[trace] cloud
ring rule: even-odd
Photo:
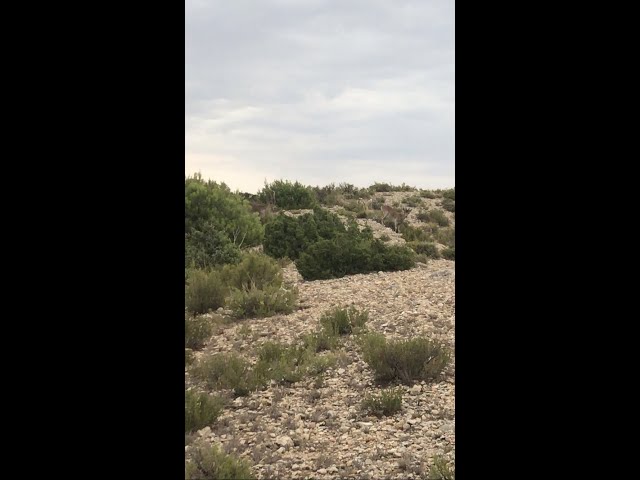
[[[186,0],[185,131],[185,169],[188,174],[200,171],[206,176],[246,191],[257,191],[265,179],[285,178],[313,184],[347,181],[363,187],[377,181],[404,182],[429,189],[454,186],[455,76],[454,34],[454,3],[446,0],[386,1],[277,0],[220,2]]]

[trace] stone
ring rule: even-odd
[[[452,423],[445,423],[439,427],[439,431],[445,433],[454,432],[455,430],[455,425]]]
[[[275,441],[276,444],[282,447],[284,447],[289,448],[294,446],[294,442],[293,441],[289,436],[283,436],[277,437]]]

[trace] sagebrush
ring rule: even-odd
[[[215,446],[202,442],[191,447],[190,458],[185,467],[185,480],[252,480],[255,478],[251,472],[250,464],[245,460],[232,455],[227,454],[221,451]]]
[[[364,359],[373,370],[377,380],[382,382],[399,381],[405,384],[411,384],[416,381],[423,380],[434,380],[438,378],[450,360],[450,354],[445,347],[427,338],[415,338],[408,340],[397,340],[389,341],[381,334],[369,334],[363,338],[362,345]]]

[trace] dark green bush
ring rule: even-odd
[[[378,395],[366,395],[361,403],[361,409],[368,414],[377,416],[379,417],[392,415],[400,411],[402,407],[402,390],[398,388],[398,389],[383,391]]]
[[[455,201],[455,188],[451,189],[442,191],[442,196],[446,199],[452,200]]]
[[[386,183],[375,182],[374,184],[369,187],[369,191],[378,192],[382,192],[403,191],[401,192],[416,191],[415,187],[411,187],[407,185],[403,184],[399,186]]]
[[[411,248],[418,254],[425,255],[430,258],[437,259],[441,257],[436,246],[433,242],[410,242],[406,244]]]
[[[417,338],[406,340],[387,341],[382,334],[370,334],[365,337],[362,343],[363,353],[363,358],[373,370],[377,380],[382,382],[399,381],[406,384],[410,384],[418,380],[433,380],[437,378],[449,362],[450,356],[447,349],[425,338]]]
[[[203,442],[192,447],[191,456],[190,460],[185,465],[185,480],[255,480],[249,465],[245,460],[223,453],[215,446]]]
[[[389,247],[379,240],[373,238],[370,230],[358,233],[356,228],[331,240],[322,240],[310,246],[300,257],[296,263],[299,272],[305,280],[312,280],[334,278],[340,278],[347,275],[377,271],[387,271],[404,270],[415,266],[415,253],[407,247],[395,245]]]
[[[204,181],[200,174],[185,178],[185,234],[193,235],[193,231],[205,232],[209,225],[216,230],[224,232],[230,241],[237,246],[254,246],[261,244],[263,233],[263,228],[257,214],[252,213],[250,203],[239,195],[232,193],[224,183],[219,184],[213,181]]]
[[[202,348],[207,340],[211,337],[212,332],[212,328],[210,320],[201,316],[194,316],[188,313],[185,313],[185,347],[194,350]]]
[[[423,228],[412,227],[411,225],[405,224],[400,224],[399,231],[406,242],[413,242],[418,241],[423,242],[431,240],[431,235]]]
[[[211,223],[206,223],[201,230],[192,229],[189,233],[185,235],[185,267],[190,268],[205,269],[213,266],[230,263],[237,263],[240,259],[240,250],[227,236],[224,232]]]
[[[205,427],[213,424],[223,411],[224,403],[223,398],[212,396],[206,393],[199,393],[189,389],[185,393],[185,433],[201,429]]]
[[[451,248],[452,247],[449,247],[444,249],[441,253],[442,257],[449,260],[454,260],[455,262],[455,247]]]
[[[224,305],[226,295],[228,290],[221,280],[220,273],[216,271],[211,271],[193,270],[188,273],[187,284],[185,287],[185,304],[189,312],[196,314],[206,313],[210,310],[215,310]]]
[[[303,185],[298,182],[293,183],[283,180],[276,180],[270,184],[266,183],[263,189],[258,192],[258,199],[263,202],[273,204],[280,208],[288,210],[297,209],[310,209],[317,205],[317,201],[313,189]]]
[[[318,239],[317,231],[313,230],[308,226],[309,230],[305,232],[298,219],[284,215],[278,215],[273,217],[265,226],[265,236],[263,246],[265,253],[275,258],[282,258],[287,257],[296,260],[301,252],[311,243]]]
[[[283,215],[276,216],[265,226],[264,252],[272,257],[279,258],[287,257],[295,261],[303,251],[314,243],[322,239],[332,239],[337,235],[345,232],[345,227],[337,215],[323,209],[315,208],[313,214],[306,214],[295,218]]]
[[[379,237],[380,240],[386,242],[392,239],[391,238],[389,235],[385,233]]]
[[[455,201],[449,198],[446,198],[442,200],[440,206],[441,204],[442,208],[450,212],[455,212]]]
[[[415,266],[416,259],[414,251],[404,245],[386,245],[379,241],[373,242],[373,262],[371,271],[397,271],[410,269]]]
[[[319,323],[327,334],[332,335],[346,335],[363,328],[368,319],[368,311],[360,311],[356,308],[352,306],[347,308],[336,307],[324,313],[321,317]]]
[[[427,198],[432,199],[436,198],[436,196],[432,191],[426,190],[422,190],[424,191],[420,191],[420,196],[423,198]]]

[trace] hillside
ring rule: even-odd
[[[216,461],[202,453],[211,444],[230,456],[223,458],[245,460],[225,471],[229,478],[241,478],[248,473],[255,478],[386,478],[451,479],[455,455],[455,261],[440,257],[454,253],[455,213],[442,208],[443,197],[438,192],[421,197],[416,191],[372,192],[369,198],[326,203],[319,208],[338,214],[342,222],[356,221],[360,231],[368,225],[374,238],[388,245],[409,246],[419,252],[411,267],[391,267],[392,271],[373,271],[317,280],[304,280],[295,263],[287,259],[277,261],[283,275],[269,294],[295,295],[295,305],[282,307],[283,312],[239,316],[238,303],[228,300],[242,290],[236,290],[213,312],[186,316],[186,322],[206,322],[201,344],[189,350],[191,356],[185,366],[185,388],[220,400],[222,406],[206,419],[207,407],[199,402],[196,414],[186,405],[186,415],[198,428],[185,429],[185,456],[188,478],[215,478],[207,475]],[[414,341],[422,339],[434,348],[424,365],[410,365],[383,381],[370,353],[377,342]],[[367,318],[347,333],[329,333],[327,321],[340,317],[334,308],[355,309],[348,316],[354,326],[356,318]],[[401,403],[388,401],[389,411],[382,412],[371,408],[371,397],[401,393]],[[213,278],[233,278],[233,269],[253,268],[252,279],[269,267],[226,266],[222,262]],[[273,209],[293,218],[313,219],[313,209]],[[428,363],[441,352],[448,352],[440,370],[427,377]],[[273,222],[273,213],[258,207],[264,225]],[[302,256],[311,251],[321,238],[305,247]],[[354,233],[359,246],[371,241]],[[261,244],[249,247],[253,252],[264,250]],[[316,347],[319,338],[328,343],[325,348]],[[392,222],[388,217],[401,216],[401,221]],[[401,358],[391,355],[391,364]],[[455,203],[445,203],[451,211]]]

